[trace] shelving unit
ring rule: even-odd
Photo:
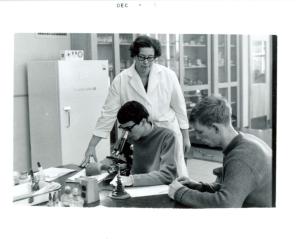
[[[179,48],[179,35],[177,34],[154,34],[152,33],[147,35],[154,38],[160,41],[161,45],[161,56],[154,61],[157,63],[166,66],[173,70],[177,75],[179,77]]]
[[[180,82],[183,89],[187,107],[188,117],[191,110],[202,98],[211,94],[211,39],[210,35],[196,34],[186,34],[184,35],[180,35]]]
[[[132,65],[133,61],[131,57],[130,56],[130,46],[133,41],[135,37],[134,34],[119,34],[119,45],[120,63],[120,71],[124,71],[123,70],[128,68]]]
[[[114,66],[114,53],[113,49],[114,39],[114,35],[112,34],[96,34],[97,40],[97,59],[100,60],[108,60],[109,64],[109,72],[110,80],[112,81],[115,75]]]

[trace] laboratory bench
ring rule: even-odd
[[[112,207],[141,208],[187,208],[187,207],[171,199],[167,194],[146,196],[138,197],[132,197],[128,199],[119,200],[117,199],[113,199],[108,195],[113,191],[113,187],[108,181],[104,181],[98,184],[100,195],[100,202],[85,205],[85,207],[93,207],[97,206]],[[187,166],[190,178],[197,181],[201,181],[209,183],[214,182],[217,176],[212,173],[214,169],[222,166],[222,156],[220,150],[216,149],[202,148],[192,147],[195,151],[199,150],[203,151],[200,154],[191,152],[190,157],[187,161]],[[64,188],[65,181],[70,177],[78,172],[81,168],[75,165],[64,165],[65,168],[75,169],[76,171],[61,177],[56,181],[60,183]],[[191,157],[194,155],[197,157]]]
[[[112,199],[110,196],[114,188],[109,182],[116,175],[108,175],[104,180],[97,184],[96,190],[93,190],[95,196],[98,192],[100,200],[93,203],[84,204],[84,207],[95,207],[99,206],[108,207],[142,208],[186,208],[185,206],[172,200],[167,194],[164,188],[163,194],[156,195],[152,195],[151,192],[147,191],[148,196],[134,196],[127,199]],[[215,181],[216,177],[213,173],[213,170],[221,166],[219,151],[213,149],[192,147],[192,149],[187,160],[187,166],[190,178],[196,181],[200,181],[210,183]],[[67,180],[77,174],[82,168],[77,165],[71,164],[59,166],[56,168],[63,168],[75,170],[57,178],[53,182],[57,183],[61,186],[57,189],[55,191],[59,191],[60,196],[62,195],[66,184],[74,185],[81,190],[78,182]],[[32,197],[19,201],[13,203],[18,204],[37,206],[48,206],[48,201],[49,193],[43,193],[43,195]],[[125,187],[125,191],[127,191],[131,194],[130,189],[144,190],[149,190],[142,187]],[[33,199],[33,201],[29,203],[28,199]],[[52,191],[52,196],[54,191]]]
[[[166,194],[146,196],[137,197],[133,197],[126,199],[113,199],[108,195],[113,191],[113,186],[109,184],[108,180],[103,180],[102,182],[98,183],[99,193],[100,200],[94,203],[86,204],[85,203],[84,207],[94,207],[98,206],[111,207],[115,207],[138,208],[185,208],[185,206],[178,203],[173,200]],[[69,164],[71,165],[64,165],[59,167],[67,168],[75,170],[75,171],[67,174],[58,178],[53,181],[61,184],[61,189],[63,189],[66,183],[67,179],[77,173],[83,168],[78,167],[80,166]],[[48,202],[46,202],[35,205],[38,206],[46,206]],[[126,186],[125,189],[126,191]]]

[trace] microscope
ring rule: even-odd
[[[125,199],[130,198],[130,196],[125,190],[123,185],[122,184],[121,179],[121,175],[129,176],[130,172],[132,163],[132,150],[131,146],[128,142],[127,140],[128,136],[128,131],[125,130],[124,129],[120,138],[114,146],[112,154],[112,156],[111,156],[106,157],[112,160],[115,166],[111,167],[111,168],[114,174],[116,173],[117,180],[117,184],[114,189],[109,196],[114,199]],[[125,166],[121,170],[121,164]],[[121,157],[123,156],[124,158]]]
[[[85,165],[86,171],[86,175],[89,176],[100,174],[101,170],[106,170],[109,174],[110,176],[106,179],[110,179],[110,178],[115,176],[118,172],[119,171],[122,176],[129,176],[132,164],[132,149],[131,145],[127,140],[129,132],[125,130],[123,130],[121,136],[117,141],[114,146],[112,151],[111,156],[106,156],[106,158],[100,162],[101,166],[99,168],[99,164],[95,163],[88,163]]]
[[[115,171],[113,172],[118,172],[119,169],[115,166],[121,167],[120,170],[120,174],[125,176],[129,176],[132,164],[132,153],[133,153],[131,145],[127,140],[129,132],[125,130],[124,129],[120,138],[116,143],[113,148],[112,154],[111,156],[107,156],[107,158],[112,160],[114,166],[112,166],[110,170]],[[124,165],[123,167],[119,165]]]

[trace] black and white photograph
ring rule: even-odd
[[[1,26],[1,49],[3,113],[2,121],[3,171],[2,224],[7,226],[3,232],[6,237],[38,237],[49,238],[55,236],[82,238],[195,238],[204,237],[216,238],[293,237],[297,235],[295,221],[287,219],[299,211],[297,186],[298,164],[297,158],[298,117],[298,82],[299,74],[297,70],[299,34],[295,27],[297,19],[295,2],[284,4],[280,1],[201,1],[85,1],[14,1],[1,4],[0,14]],[[4,27],[4,22],[10,23],[10,28]]]
[[[276,176],[275,171],[276,160],[271,151],[275,146],[273,121],[277,120],[273,112],[276,108],[276,64],[277,36],[265,36],[213,34],[161,34],[95,33],[91,34],[69,33],[15,33],[15,92],[15,112],[22,112],[26,115],[15,114],[14,123],[18,141],[23,136],[22,144],[14,143],[14,203],[47,206],[86,206],[172,208],[229,208],[252,207],[275,207]]]

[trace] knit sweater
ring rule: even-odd
[[[174,132],[166,128],[158,127],[153,125],[152,131],[146,136],[133,143],[133,160],[131,172],[133,176],[134,182],[133,186],[145,186],[165,184],[169,184],[176,178],[177,174],[176,167],[174,159],[175,152],[175,136]]]
[[[190,207],[202,208],[253,207],[272,207],[272,150],[263,141],[252,135],[239,133],[229,144],[223,152],[224,156],[223,163],[223,170],[219,187],[211,187],[216,189],[215,191],[207,192],[202,192],[199,190],[194,190],[184,186],[178,189],[174,195],[175,200]]]

